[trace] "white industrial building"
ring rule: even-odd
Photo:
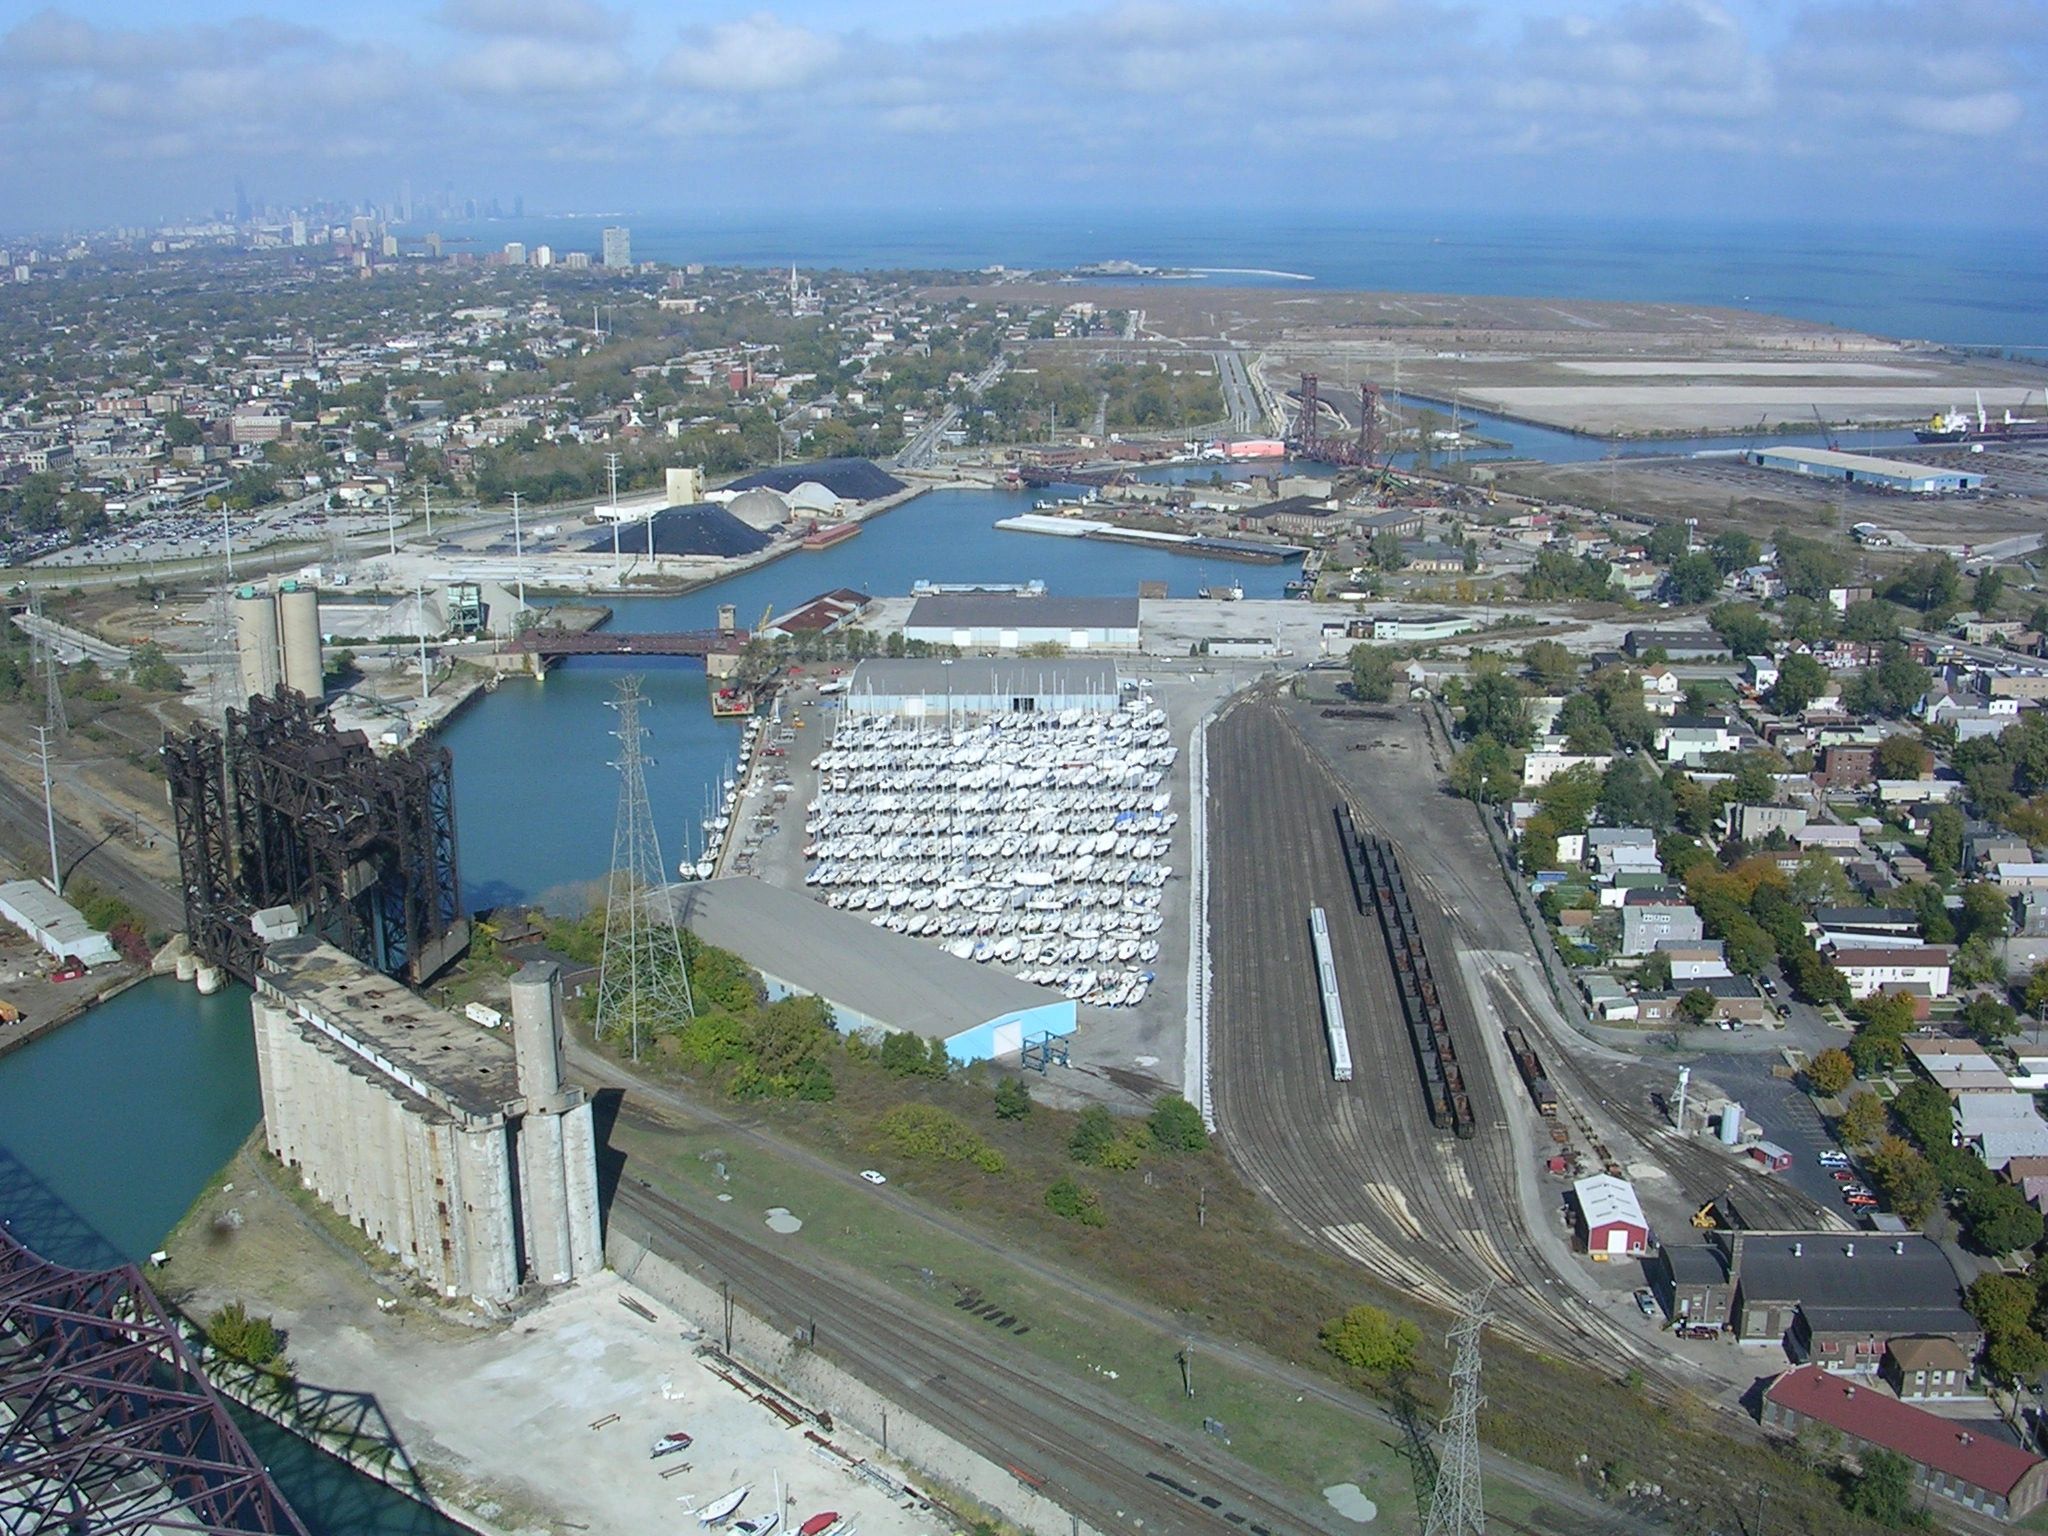
[[[1751,463],[1762,468],[1906,494],[1925,495],[1951,494],[1981,489],[1986,477],[1979,472],[1821,448],[1774,447],[1751,451],[1747,456]]]
[[[1008,593],[950,593],[918,597],[903,628],[906,640],[976,651],[1015,651],[1033,646],[1056,645],[1067,650],[1138,650],[1140,643],[1140,609],[1137,597],[1069,597]]]
[[[313,1191],[442,1295],[504,1305],[526,1285],[563,1285],[603,1267],[591,1106],[582,1091],[561,1081],[562,1020],[559,966],[529,963],[513,979],[511,1037],[431,1006],[403,986],[320,940],[293,937],[267,947],[252,1004],[267,1145]]]
[[[87,966],[111,962],[119,958],[110,936],[89,926],[78,910],[37,880],[18,880],[0,884],[0,916],[17,926],[47,952],[60,959],[75,959]]]
[[[1107,713],[1118,706],[1119,676],[1114,662],[1094,661],[966,658],[958,660],[869,659],[858,664],[848,682],[843,707],[849,715],[894,715],[914,719],[969,719],[1009,713],[1056,713],[1071,709]]]

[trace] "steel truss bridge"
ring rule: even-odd
[[[12,1536],[157,1536],[161,1533],[285,1533],[308,1535],[188,1352],[177,1327],[133,1263],[97,1270],[72,1269],[44,1259],[0,1225],[0,1530]]]
[[[1360,425],[1356,438],[1324,432],[1319,378],[1314,374],[1302,374],[1295,428],[1285,440],[1290,454],[1346,468],[1380,468],[1379,390],[1369,382],[1360,387]],[[1344,424],[1341,411],[1337,412],[1340,424]]]

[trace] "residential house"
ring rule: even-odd
[[[1993,865],[1992,878],[2010,897],[2029,892],[2048,892],[2048,863],[2036,862],[2012,862]]]
[[[1813,777],[1825,789],[1857,789],[1875,783],[1875,746],[1860,744],[1833,744],[1822,747],[1820,767]]]
[[[1952,1098],[1965,1093],[2006,1093],[2011,1091],[2006,1075],[1982,1045],[1973,1040],[1954,1038],[1945,1035],[1916,1033],[1904,1037],[1902,1044],[1915,1064],[1928,1079],[1949,1092]]]
[[[1725,960],[1725,946],[1722,940],[1699,940],[1665,939],[1658,942],[1653,952],[1667,957],[1673,986],[1682,986],[1686,983],[1728,977],[1733,975]]]
[[[1790,806],[1742,804],[1729,806],[1725,813],[1729,827],[1737,838],[1746,843],[1762,842],[1774,831],[1790,835],[1808,826],[1809,814],[1804,808]]]
[[[1831,958],[1848,983],[1852,996],[1862,998],[1890,988],[1913,991],[1932,998],[1948,995],[1953,949],[1942,946],[1923,946],[1915,948],[1866,946],[1836,949]]]
[[[1615,759],[1612,754],[1574,754],[1564,750],[1559,739],[1554,748],[1547,744],[1529,752],[1524,759],[1524,787],[1530,789],[1539,787],[1554,777],[1575,767],[1588,766],[1603,774]]]
[[[1696,762],[1708,756],[1737,750],[1741,742],[1741,734],[1725,718],[1673,716],[1668,723],[1657,726],[1654,738],[1656,747],[1667,762]]]
[[[2035,1109],[2032,1097],[2006,1088],[1996,1091],[1959,1093],[1954,1099],[1956,1143],[1974,1150],[1989,1169],[2002,1173],[2015,1157],[2048,1156],[2048,1126]]]
[[[1632,892],[1622,907],[1623,927],[1621,953],[1625,956],[1643,956],[1654,952],[1660,943],[1669,940],[1696,941],[1703,937],[1702,918],[1679,890],[1664,890]]]
[[[1640,674],[1643,701],[1650,714],[1666,717],[1675,714],[1682,692],[1679,678],[1673,669],[1667,665],[1659,663],[1644,668]]]
[[[1822,907],[1814,909],[1813,924],[1823,936],[1850,935],[1898,940],[1908,939],[1917,940],[1921,930],[1920,918],[1913,909],[1881,907]]]
[[[1760,655],[1747,657],[1744,666],[1744,678],[1757,692],[1762,693],[1774,687],[1779,675],[1779,664],[1776,658]]]

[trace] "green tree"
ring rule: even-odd
[[[1464,731],[1469,737],[1488,736],[1505,747],[1519,749],[1527,746],[1533,734],[1527,702],[1520,685],[1502,673],[1488,673],[1469,678],[1464,693]]]
[[[1716,536],[1709,547],[1709,553],[1720,571],[1729,574],[1756,565],[1760,556],[1760,546],[1753,537],[1738,530],[1728,530]]]
[[[1925,612],[1953,606],[1960,589],[1960,571],[1952,557],[1939,553],[1930,553],[1914,560],[1897,574],[1885,587],[1884,594],[1889,599]]]
[[[1882,1101],[1873,1093],[1865,1091],[1854,1094],[1844,1106],[1838,1129],[1842,1139],[1851,1146],[1859,1147],[1871,1144],[1884,1134],[1888,1119]]]
[[[1160,1101],[1146,1121],[1153,1143],[1167,1151],[1194,1152],[1205,1150],[1208,1145],[1208,1136],[1199,1110],[1180,1095],[1168,1095]]]
[[[1578,675],[1579,665],[1577,658],[1560,642],[1545,639],[1534,642],[1523,653],[1523,662],[1532,680],[1545,692],[1554,692],[1564,687]]]
[[[144,641],[131,650],[128,668],[130,681],[137,688],[153,692],[177,692],[183,689],[186,681],[183,672],[168,659],[161,645],[154,641]]]
[[[1768,619],[1752,604],[1722,603],[1709,611],[1708,622],[1732,655],[1744,657],[1766,653],[1771,646],[1772,632]]]
[[[1339,1360],[1355,1368],[1384,1374],[1412,1369],[1421,1339],[1419,1328],[1407,1320],[1394,1318],[1379,1306],[1361,1305],[1347,1309],[1342,1315],[1325,1324],[1319,1335],[1324,1348]]]
[[[1878,1448],[1865,1448],[1858,1454],[1859,1469],[1848,1478],[1842,1496],[1844,1505],[1851,1513],[1894,1528],[1920,1523],[1914,1503],[1911,1465],[1896,1452]]]
[[[1681,997],[1677,1006],[1679,1013],[1684,1020],[1696,1027],[1704,1024],[1713,1014],[1716,1004],[1712,993],[1703,988],[1692,988]]]
[[[1554,820],[1546,813],[1540,812],[1530,817],[1524,825],[1519,845],[1521,866],[1524,872],[1531,875],[1557,867],[1559,830]]]
[[[1910,1144],[1898,1136],[1884,1136],[1865,1154],[1864,1165],[1876,1186],[1898,1214],[1916,1225],[1925,1221],[1935,1208],[1939,1195],[1938,1180],[1926,1157]]]
[[[1000,1120],[1020,1120],[1029,1116],[1033,1107],[1033,1100],[1028,1087],[1022,1078],[1007,1077],[997,1084],[994,1094],[994,1110]]]
[[[1844,638],[1867,643],[1879,643],[1895,641],[1899,638],[1901,625],[1898,610],[1891,604],[1880,599],[1870,599],[1849,604],[1842,617],[1840,628]]]
[[[1559,712],[1556,729],[1565,739],[1568,751],[1582,755],[1602,755],[1612,753],[1616,745],[1614,736],[1606,722],[1598,700],[1588,692],[1575,692],[1566,698]]]
[[[886,1072],[899,1077],[945,1076],[944,1070],[934,1073],[932,1053],[925,1037],[908,1030],[898,1030],[885,1035],[878,1054],[879,1061]]]
[[[1683,557],[1671,565],[1665,580],[1673,602],[1685,605],[1695,605],[1706,601],[1720,589],[1723,574],[1710,555],[1694,554]]]
[[[1928,754],[1924,745],[1914,735],[1895,733],[1884,738],[1875,751],[1874,765],[1878,778],[1886,780],[1917,780],[1925,772]],[[1945,810],[1953,812],[1960,826],[1961,814],[1949,806],[1936,807],[1936,815]]]
[[[1970,1034],[1982,1043],[1992,1045],[2019,1032],[2018,1016],[2012,1007],[2001,999],[1989,994],[1980,993],[1969,1000],[1958,1012],[1957,1019]]]
[[[2048,1016],[2048,961],[2036,965],[2029,975],[2023,996],[2024,1004],[2028,1013],[2038,1018]]]
[[[1930,813],[1927,843],[1927,859],[1930,868],[1941,874],[1952,874],[1960,867],[1966,823],[1962,812],[1952,804],[1941,804]]]
[[[1779,714],[1799,714],[1824,694],[1829,681],[1827,669],[1810,655],[1795,652],[1786,656],[1779,665],[1778,677],[1770,691],[1770,707]]]
[[[1645,543],[1645,552],[1650,560],[1668,566],[1686,557],[1691,551],[1691,532],[1683,523],[1662,523],[1653,528]]]
[[[1118,1129],[1115,1117],[1105,1108],[1098,1105],[1085,1108],[1078,1117],[1068,1142],[1069,1155],[1076,1161],[1091,1165],[1098,1164],[1104,1150],[1117,1139]]]
[[[2044,1236],[2043,1216],[2011,1183],[2000,1182],[1965,1196],[1962,1209],[1970,1245],[1985,1254],[1995,1256],[2035,1248]]]
[[[1569,834],[1583,832],[1600,801],[1604,787],[1604,774],[1590,764],[1579,764],[1548,779],[1535,792],[1535,799],[1560,833]]]
[[[1454,792],[1465,798],[1484,803],[1500,803],[1512,798],[1520,786],[1520,776],[1506,747],[1490,736],[1480,736],[1454,756],[1448,772],[1449,783]]]
[[[1854,1066],[1846,1051],[1836,1047],[1831,1047],[1820,1052],[1809,1060],[1807,1072],[1809,1081],[1817,1093],[1830,1097],[1840,1094],[1854,1078]]]
[[[1395,678],[1394,658],[1387,650],[1361,643],[1352,646],[1348,657],[1351,689],[1354,698],[1364,702],[1385,702],[1393,695]]]
[[[1599,805],[1600,814],[1610,824],[1618,826],[1642,826],[1661,833],[1672,827],[1675,814],[1672,792],[1663,779],[1647,761],[1639,757],[1630,756],[1616,760],[1608,769],[1603,783]]]
[[[2010,899],[1999,885],[1989,880],[1975,880],[1964,885],[1961,892],[1961,906],[1958,915],[1957,928],[1964,941],[1980,936],[1989,940],[2003,939],[2008,932],[2010,919]]]
[[[1842,585],[1847,572],[1846,559],[1837,548],[1781,530],[1775,531],[1772,541],[1776,550],[1778,570],[1790,593],[1807,599],[1824,600],[1831,589]]]
[[[1987,618],[1991,618],[1999,606],[1999,598],[2005,597],[2005,572],[1995,565],[1989,565],[1976,574],[1976,586],[1970,589],[1970,606]]]

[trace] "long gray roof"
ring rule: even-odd
[[[1797,1301],[1815,1327],[1868,1326],[1903,1332],[1946,1332],[1972,1326],[1960,1306],[1960,1287],[1955,1270],[1939,1245],[1922,1235],[1812,1232],[1743,1234],[1739,1278],[1746,1301]]]
[[[801,894],[749,877],[729,877],[669,887],[678,920],[704,941],[729,951],[786,983],[884,1023],[927,1036],[947,1037],[1004,1015],[1061,1001],[1058,993],[1021,983],[994,969],[952,957],[935,945],[876,928],[866,918],[835,910]]]
[[[1007,695],[1011,696],[1114,695],[1118,689],[1117,664],[1108,660],[967,658],[950,661],[884,658],[860,661],[849,682],[849,694],[956,696]]]
[[[1033,596],[1002,593],[935,594],[916,599],[908,619],[909,627],[968,628],[1136,628],[1140,622],[1138,597],[1077,596],[1073,597]]]

